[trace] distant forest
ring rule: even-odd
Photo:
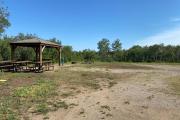
[[[164,46],[163,44],[148,46],[142,47],[138,45],[136,45],[126,50],[122,49],[122,45],[119,39],[117,39],[112,43],[107,39],[103,38],[105,39],[100,40],[97,44],[98,51],[87,49],[80,51],[74,51],[72,46],[64,46],[62,52],[62,57],[64,60],[64,62],[71,62],[73,61],[78,62],[76,61],[85,62],[92,62],[96,61],[109,62],[115,62],[113,61],[122,62],[180,62],[180,46],[170,46],[172,45]],[[12,37],[4,36],[0,38],[0,60],[10,60],[10,52],[11,52],[9,43],[12,41],[17,40],[22,40],[27,39],[38,38],[39,37],[33,34],[25,34],[21,33],[16,36]],[[33,49],[31,48],[18,47],[16,50],[15,55],[16,60],[35,60],[35,53]],[[47,59],[51,59],[53,62],[57,62],[58,58],[57,57],[57,53],[56,49],[54,49],[46,48],[43,53],[43,58]],[[61,44],[61,41],[56,39],[57,38],[51,38],[53,39],[49,39],[49,41],[59,44]]]
[[[74,51],[72,46],[64,46],[62,53],[62,57],[65,63],[66,62],[76,61],[89,62],[100,61],[107,62],[111,62],[115,61],[120,62],[180,62],[180,46],[170,46],[172,45],[164,46],[163,44],[148,46],[142,47],[138,45],[136,45],[127,50],[123,50],[122,47],[121,40],[117,39],[112,43],[107,39],[103,38],[105,39],[100,40],[97,44],[98,51],[87,49],[80,51]],[[26,34],[20,33],[16,36],[11,37],[3,35],[2,34],[5,30],[6,29],[11,25],[8,19],[9,13],[5,7],[1,6],[0,7],[0,60],[10,60],[10,52],[11,52],[9,43],[12,41],[17,40],[22,40],[27,39],[38,38],[38,36],[33,34]],[[33,49],[31,48],[18,47],[16,50],[15,55],[16,60],[35,60],[35,53]],[[57,62],[58,58],[57,57],[57,51],[54,49],[50,49],[46,48],[43,53],[43,58],[47,59],[51,59],[54,61],[52,62]],[[49,39],[49,41],[54,42],[61,45],[61,41],[56,39],[57,38],[51,38],[53,39]]]

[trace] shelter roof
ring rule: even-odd
[[[56,43],[54,43],[50,41],[40,39],[36,38],[32,38],[34,39],[27,39],[18,41],[14,41],[10,43],[10,45],[23,46],[28,47],[39,46],[40,45],[50,47],[62,47],[62,46]]]

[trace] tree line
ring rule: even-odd
[[[157,44],[149,46],[145,46],[143,47],[138,45],[134,45],[134,46],[126,50],[122,50],[121,44],[119,39],[115,40],[111,45],[111,47],[110,48],[110,43],[108,39],[103,39],[99,42],[98,43],[98,47],[99,51],[98,53],[102,62],[103,60],[108,61],[114,61],[133,62],[180,62],[180,47],[179,45],[175,46],[169,45],[165,46],[164,44]]]
[[[85,62],[92,62],[96,61],[109,62],[117,61],[115,62],[180,62],[180,47],[179,45],[175,46],[169,45],[165,46],[164,44],[158,44],[150,46],[146,46],[142,47],[143,46],[136,45],[126,50],[122,49],[122,45],[121,40],[117,39],[111,43],[110,44],[110,40],[104,38],[98,42],[97,45],[98,51],[87,49],[80,51],[74,51],[72,46],[64,46],[62,52],[62,57],[65,63],[66,62],[78,61]],[[21,33],[16,36],[12,37],[4,36],[0,38],[0,60],[9,60],[10,58],[11,51],[9,43],[12,41],[17,40],[22,40],[27,39],[38,38],[38,36],[34,34],[25,34]],[[16,60],[35,60],[35,53],[33,49],[31,48],[22,47],[18,47],[16,50],[15,55]],[[58,60],[57,55],[58,54],[56,49],[46,48],[43,53],[43,58],[48,59],[50,59],[55,62]],[[53,39],[49,39],[49,41],[56,43],[61,45],[61,41],[55,38],[51,38]]]

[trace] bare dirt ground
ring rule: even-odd
[[[91,91],[93,90],[82,89],[80,94],[73,96],[65,98],[64,99],[68,104],[72,104],[71,108],[65,109],[60,109],[54,112],[51,112],[47,114],[49,120],[104,120],[102,119],[109,120],[180,120],[180,99],[179,95],[173,94],[173,92],[170,88],[168,84],[166,79],[180,75],[180,66],[162,65],[141,65],[151,67],[154,69],[123,69],[119,68],[113,69],[99,68],[73,67],[66,68],[75,71],[92,71],[96,72],[99,71],[109,73],[121,74],[122,76],[113,87],[109,88],[105,85],[101,85],[105,87],[100,88],[102,89]],[[41,115],[37,115],[30,118],[33,120],[40,120],[45,117]]]

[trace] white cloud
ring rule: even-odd
[[[175,17],[177,18],[171,18],[171,20],[169,21],[174,22],[180,22],[180,17]]]
[[[147,46],[156,44],[160,44],[162,43],[166,45],[180,45],[180,27],[178,28],[173,29],[166,31],[164,31],[155,35],[150,36],[136,43],[139,45],[143,46],[147,45]]]

